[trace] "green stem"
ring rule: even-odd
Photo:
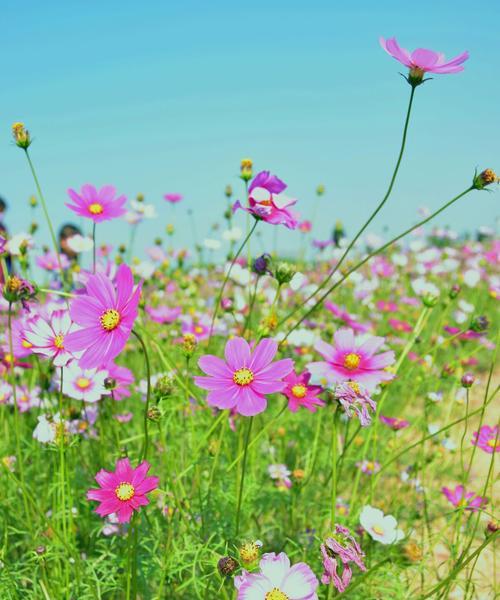
[[[143,419],[144,436],[143,449],[142,447],[140,462],[146,460],[149,445],[148,416],[150,404],[151,392],[151,371],[149,358],[146,346],[141,336],[133,328],[132,333],[139,342],[142,348],[144,355],[146,370],[147,383],[146,400],[146,405],[144,411],[144,421]]]
[[[332,467],[331,510],[331,527],[333,532],[335,527],[336,513],[337,489],[337,415],[338,403],[333,416],[331,448],[332,456]]]
[[[399,154],[396,163],[387,191],[383,198],[374,211],[355,236],[346,249],[341,257],[327,277],[305,301],[306,303],[313,298],[323,289],[339,269],[347,256],[358,240],[375,218],[388,200],[394,186],[395,182],[402,160],[405,148],[412,106],[416,87],[412,86],[403,132]],[[283,323],[300,309],[300,305],[290,313],[279,324]]]
[[[92,230],[93,248],[93,274],[95,274],[96,270],[96,224],[94,221]]]
[[[475,188],[471,185],[465,190],[453,198],[436,211],[426,218],[406,230],[402,233],[369,254],[345,273],[340,280],[331,286],[320,298],[293,326],[287,333],[283,341],[287,339],[291,332],[295,330],[318,306],[320,306],[330,293],[340,286],[348,277],[375,256],[379,254],[404,237],[413,231],[423,226]],[[281,324],[287,320],[288,316],[281,321]],[[302,303],[301,308],[306,304],[307,300]]]
[[[236,261],[240,255],[251,236],[255,229],[259,221],[256,219],[252,227],[247,234],[232,261],[225,277],[219,291],[214,309],[214,312],[212,317],[209,335],[207,344],[209,345],[211,340],[212,335],[215,322],[224,290],[227,283],[229,279],[232,269]]]
[[[240,517],[242,501],[244,485],[248,452],[249,442],[253,421],[254,417],[252,415],[248,421],[244,445],[244,453],[242,465],[242,469],[240,483],[236,516],[235,531],[235,537],[237,538],[239,532],[240,522]]]

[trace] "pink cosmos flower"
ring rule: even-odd
[[[80,194],[72,189],[68,189],[68,193],[73,203],[66,203],[67,207],[77,214],[84,217],[89,218],[95,223],[113,219],[121,216],[126,213],[124,206],[127,198],[123,195],[115,199],[116,189],[110,185],[103,186],[98,192],[93,185],[87,184],[82,186]]]
[[[63,393],[69,397],[89,403],[93,403],[99,401],[102,396],[110,392],[104,387],[104,381],[108,375],[108,371],[103,369],[99,370],[93,369],[82,369],[76,362],[72,362],[64,369],[63,380]],[[56,380],[60,386],[60,376],[57,372]]]
[[[404,332],[408,333],[413,331],[413,326],[409,323],[405,321],[399,320],[394,318],[390,318],[389,320],[388,318],[388,323],[392,329],[393,329],[398,332]]]
[[[197,342],[199,342],[209,338],[211,325],[210,317],[206,315],[195,316],[188,315],[180,317],[182,322],[181,329],[183,335],[190,334],[194,335]]]
[[[478,447],[487,453],[491,454],[494,452],[500,452],[500,434],[498,425],[493,427],[484,424],[479,431],[474,432],[472,442],[472,444]]]
[[[397,431],[405,428],[409,426],[409,422],[403,419],[384,416],[385,415],[380,415],[379,420],[386,425],[389,426],[392,430]]]
[[[82,328],[67,335],[65,346],[71,352],[84,351],[79,361],[81,368],[88,369],[98,367],[111,361],[122,351],[129,337],[138,312],[138,306],[141,290],[141,283],[134,287],[132,272],[127,265],[123,264],[119,267],[116,277],[116,287],[105,275],[97,274],[89,277],[86,286],[86,294],[79,296],[72,300],[70,308],[70,317]]]
[[[181,315],[182,311],[181,307],[170,308],[166,306],[160,306],[156,308],[146,306],[146,311],[152,320],[156,322],[161,324],[174,322],[177,318]]]
[[[55,367],[63,367],[67,365],[69,361],[76,357],[80,356],[80,353],[73,354],[66,349],[65,344],[65,339],[73,325],[67,310],[56,310],[52,314],[49,320],[39,317],[33,320],[29,325],[25,332],[26,341],[31,345],[31,352],[43,355],[51,359]]]
[[[117,461],[115,471],[111,472],[101,469],[95,477],[100,489],[90,489],[87,493],[87,499],[97,501],[101,504],[94,511],[102,517],[115,513],[120,523],[129,522],[134,510],[138,511],[140,506],[149,505],[149,500],[145,495],[158,487],[159,478],[155,476],[146,477],[151,465],[145,460],[135,469],[131,467],[129,459],[125,458]]]
[[[26,338],[26,333],[29,329],[30,323],[38,318],[37,316],[30,316],[27,318],[16,319],[12,324],[12,349],[15,358],[23,358],[32,355],[32,345]],[[10,343],[8,331],[6,329],[4,338],[6,342],[2,345],[2,349],[8,354],[10,354]]]
[[[326,404],[317,397],[323,390],[322,386],[308,385],[311,375],[307,370],[302,373],[298,374],[291,372],[283,380],[288,386],[283,390],[283,394],[289,399],[288,407],[290,411],[297,412],[298,408],[301,406],[312,412],[316,412],[317,408]]]
[[[307,220],[301,221],[298,225],[299,230],[303,233],[309,233],[312,229],[312,225],[311,221]]]
[[[58,258],[56,253],[52,251],[53,252],[48,252],[43,255],[36,258],[36,262],[39,267],[47,271],[53,272],[59,270],[59,265]],[[65,254],[60,254],[61,267],[64,270],[68,269],[70,265],[70,261]]]
[[[319,582],[310,567],[305,563],[301,562],[291,566],[289,558],[284,552],[279,554],[271,553],[264,554],[259,564],[260,573],[250,573],[244,570],[242,575],[235,577],[234,582],[238,592],[237,600],[319,600],[316,592]]]
[[[27,386],[23,385],[19,386],[16,386],[16,401],[19,412],[23,413],[28,411],[32,408],[38,408],[41,404],[40,391],[40,387],[35,387],[30,390]],[[14,403],[14,394],[12,393],[9,399],[9,403],[13,405]]]
[[[312,374],[320,378],[325,378],[330,385],[351,380],[363,384],[368,390],[372,389],[382,381],[391,381],[395,375],[384,370],[395,361],[394,351],[389,351],[376,355],[377,350],[386,342],[383,337],[368,336],[363,342],[356,339],[352,329],[340,329],[334,335],[334,347],[319,339],[314,348],[327,360],[308,364],[308,369]]]
[[[365,388],[361,385],[354,381],[347,381],[337,385],[334,393],[335,397],[340,403],[344,409],[346,414],[349,418],[353,418],[353,413],[357,415],[362,427],[370,426],[371,420],[370,410],[375,413],[377,404],[370,396]]]
[[[346,310],[342,308],[327,299],[324,303],[324,308],[331,312],[335,317],[341,321],[348,327],[359,333],[364,333],[368,332],[369,328],[367,325],[362,324],[357,321],[355,316],[350,314]]]
[[[176,193],[168,193],[163,196],[166,201],[172,204],[175,204],[179,202],[183,199],[183,195]]]
[[[438,74],[448,74],[457,73],[464,70],[462,65],[469,57],[468,51],[466,51],[447,62],[445,62],[444,54],[422,48],[418,48],[411,53],[407,50],[400,47],[394,37],[386,40],[381,36],[380,43],[383,49],[394,58],[410,69],[410,73],[420,77],[427,72]]]
[[[238,200],[233,207],[233,212],[238,209],[242,209],[251,214],[256,218],[275,225],[283,224],[290,229],[295,229],[298,224],[298,215],[290,210],[289,207],[295,204],[297,200],[286,197],[281,193],[286,189],[287,185],[277,177],[268,171],[262,171],[256,175],[250,184],[248,191],[248,208],[242,206]]]
[[[462,485],[457,485],[454,490],[444,487],[441,490],[447,499],[456,507],[464,507],[465,510],[469,510],[475,512],[488,503],[487,498],[481,497],[472,492],[466,492]]]
[[[246,340],[240,337],[236,337],[227,341],[225,348],[225,361],[213,355],[206,355],[201,357],[198,362],[201,369],[209,377],[199,376],[195,377],[195,382],[198,387],[208,390],[207,401],[209,405],[222,409],[230,409],[235,408],[238,413],[244,416],[252,416],[264,411],[267,406],[266,395],[283,391],[287,385],[282,379],[292,371],[294,362],[290,359],[282,359],[272,363],[277,352],[278,346],[276,342],[268,338],[261,340],[252,352]]]

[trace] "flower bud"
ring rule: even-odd
[[[16,145],[21,148],[26,150],[30,145],[32,141],[28,130],[26,130],[24,124],[20,122],[17,122],[12,125],[12,134]]]
[[[464,373],[461,379],[461,383],[462,387],[466,388],[470,388],[473,384],[475,380],[475,378],[473,374],[468,372],[469,373]]]
[[[269,268],[270,263],[272,259],[269,254],[266,253],[254,259],[252,266],[252,271],[259,275],[263,275],[267,273],[270,273]]]
[[[492,534],[498,531],[499,527],[499,523],[498,521],[493,519],[489,521],[486,527],[485,534],[487,536]]]
[[[104,385],[105,389],[109,390],[113,390],[117,387],[117,383],[115,379],[111,377],[106,377],[104,380]]]
[[[286,284],[290,282],[293,278],[296,273],[296,268],[292,265],[288,263],[284,262],[280,262],[275,265],[273,271],[273,275],[280,285]]]
[[[473,186],[475,189],[482,190],[487,186],[493,183],[498,183],[500,180],[492,169],[486,169],[478,174],[476,174],[473,180]]]
[[[30,226],[30,230],[29,231],[31,235],[35,234],[38,229],[38,223],[34,222],[32,222]]]
[[[118,250],[120,254],[125,254],[126,250],[126,246],[124,244],[120,244],[118,247]]]
[[[183,353],[187,358],[191,357],[194,353],[196,349],[197,343],[196,337],[192,333],[188,333],[183,336],[182,349]]]
[[[160,409],[156,406],[152,406],[148,409],[147,413],[147,417],[150,421],[154,422],[158,422],[159,421],[161,417],[161,413]]]
[[[172,235],[174,233],[175,229],[173,224],[167,224],[166,228],[166,232],[168,235]]]
[[[174,389],[174,385],[172,376],[168,375],[164,375],[157,380],[155,387],[155,393],[159,396],[163,397],[170,396]]]
[[[37,203],[37,199],[33,194],[29,199],[29,203],[31,207],[35,208],[36,207],[38,202]]]
[[[474,316],[471,321],[470,328],[473,331],[479,333],[483,332],[487,330],[489,326],[489,321],[487,317],[483,315],[478,316]]]
[[[232,312],[234,304],[232,299],[227,297],[221,299],[221,308],[226,312]]]
[[[227,185],[224,192],[226,197],[229,198],[232,196],[233,192],[231,185]]]
[[[322,196],[325,192],[325,187],[323,184],[319,184],[316,189],[316,192],[317,196]]]
[[[3,297],[10,303],[21,301],[23,304],[27,301],[32,299],[36,296],[37,288],[28,281],[20,278],[15,275],[8,277],[3,287]]]
[[[425,307],[431,308],[433,307],[437,304],[438,300],[438,297],[430,293],[426,293],[422,298],[422,301]]]
[[[460,285],[456,284],[454,284],[451,288],[449,292],[449,297],[450,299],[454,299],[458,296],[461,291],[461,289]]]
[[[244,564],[248,564],[252,563],[259,558],[260,549],[262,546],[262,542],[258,541],[245,543],[239,550],[240,557]]]
[[[136,197],[137,202],[141,203],[145,201],[144,200],[145,198],[143,193],[138,193]]]
[[[241,160],[240,169],[240,175],[241,179],[245,181],[249,181],[252,177],[252,170],[253,164],[251,159],[246,158]]]
[[[236,570],[239,566],[237,561],[233,558],[229,556],[225,556],[220,559],[217,564],[218,570],[221,576],[226,577],[232,575]]]

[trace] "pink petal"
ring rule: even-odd
[[[278,350],[278,343],[269,338],[265,339],[262,339],[253,351],[251,360],[248,366],[252,371],[257,372],[268,365],[272,361]]]
[[[236,370],[249,365],[251,357],[249,345],[242,337],[236,337],[227,341],[225,348],[225,355],[226,361],[231,368],[231,369]]]

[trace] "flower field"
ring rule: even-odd
[[[433,211],[423,212],[390,240],[373,235],[372,221],[388,209],[405,153],[420,86],[438,86],[440,76],[460,76],[469,55],[465,52],[449,60],[429,49],[406,50],[394,38],[381,40],[382,48],[401,64],[409,95],[400,142],[387,187],[353,231],[347,232],[325,205],[328,189],[316,187],[316,209],[304,208],[280,176],[246,158],[241,161],[239,178],[214,209],[219,222],[212,237],[187,249],[174,243],[175,213],[188,203],[180,193],[168,193],[155,205],[141,196],[131,201],[111,185],[70,187],[65,204],[43,196],[43,173],[36,168],[36,144],[23,122],[12,125],[14,147],[33,182],[33,212],[51,234],[44,240],[36,230],[8,232],[0,217],[1,296],[0,303],[0,410],[3,433],[0,439],[0,599],[61,599],[310,600],[319,599],[494,599],[499,592],[496,571],[498,473],[493,462],[500,449],[497,348],[500,289],[500,245],[490,227],[458,235],[452,227],[436,227],[432,221],[457,202],[469,212],[485,193],[494,192],[499,179],[490,168],[473,171]],[[285,228],[294,233],[300,252],[259,251],[256,235]],[[148,218],[165,219],[165,236],[152,241],[136,233]],[[103,222],[122,220],[124,237],[103,244]],[[320,207],[321,218],[333,221],[329,239],[315,237]],[[54,227],[61,213],[82,226]]]

